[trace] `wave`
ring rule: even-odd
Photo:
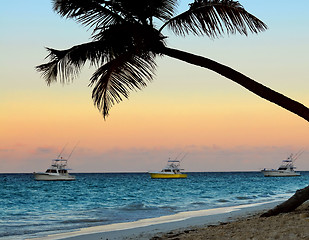
[[[17,230],[8,232],[4,232],[0,233],[0,238],[4,237],[8,237],[21,236],[35,234],[42,232],[49,232],[54,230],[45,229],[47,230],[41,230],[37,229],[37,230],[24,229],[21,229]]]
[[[157,207],[153,207],[147,206],[144,204],[140,202],[135,202],[128,204],[122,207],[117,208],[120,210],[128,211],[145,210],[155,210],[159,209]]]
[[[165,209],[169,210],[173,212],[173,211],[177,210],[177,207],[171,206],[162,206],[158,208],[161,209]]]
[[[269,198],[267,197],[278,195],[278,194],[273,193],[275,192],[270,191],[268,192],[266,192],[258,194],[258,197],[266,198],[264,197]]]
[[[201,196],[201,198],[208,199],[215,198],[212,196]]]
[[[250,200],[255,199],[258,197],[254,196],[237,196],[236,199],[239,200]]]
[[[69,220],[61,221],[61,223],[66,224],[72,224],[87,223],[101,223],[111,221],[107,219],[72,219],[74,220]]]
[[[200,206],[207,205],[207,203],[203,202],[192,202],[191,205],[196,205]]]

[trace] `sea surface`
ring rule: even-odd
[[[66,182],[60,181],[56,182],[34,181],[32,174],[0,174],[0,239],[14,240],[39,237],[86,227],[125,222],[129,222],[137,220],[175,214],[179,212],[208,209],[281,200],[285,200],[294,194],[296,190],[309,185],[309,172],[301,172],[301,177],[292,177],[266,178],[259,172],[204,172],[200,173],[188,173],[188,179],[151,179],[147,173],[75,173],[76,181]]]

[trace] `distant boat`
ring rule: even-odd
[[[180,168],[180,161],[178,160],[168,160],[168,162],[165,168],[164,167],[161,171],[155,172],[149,172],[150,176],[154,179],[167,179],[174,178],[172,179],[179,178],[187,178],[187,174],[182,173],[181,170],[185,170]]]
[[[295,155],[291,154],[287,159],[283,160],[281,164],[277,170],[273,169],[265,169],[265,168],[262,170],[261,171],[265,177],[289,177],[300,176],[300,173],[295,171],[294,163],[297,158],[299,157],[302,152]]]
[[[75,180],[75,176],[71,175],[68,173],[67,162],[70,157],[74,150],[74,148],[72,151],[68,158],[68,159],[64,159],[61,157],[61,153],[62,153],[64,149],[63,149],[59,155],[58,158],[52,160],[52,163],[50,167],[44,172],[33,172],[35,180],[42,181],[71,181]]]

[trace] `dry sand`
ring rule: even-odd
[[[226,240],[224,239],[242,240],[255,239],[253,240],[278,239],[292,240],[305,239],[309,239],[309,204],[305,203],[293,212],[289,213],[284,213],[276,216],[265,218],[259,217],[260,213],[250,217],[241,218],[231,222],[222,223],[218,225],[213,225],[195,228],[194,227],[162,234],[158,234],[150,239],[152,240],[159,240],[163,239],[174,240],[204,240],[208,239],[215,240]]]

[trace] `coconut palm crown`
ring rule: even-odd
[[[309,111],[305,106],[278,93],[262,85],[232,69],[209,59],[166,47],[166,37],[162,30],[167,29],[176,35],[184,37],[190,34],[215,38],[228,34],[240,33],[247,36],[248,32],[256,33],[266,30],[267,26],[260,20],[245,10],[239,2],[230,0],[196,0],[189,5],[187,10],[177,15],[178,0],[52,0],[54,11],[63,17],[70,18],[92,30],[90,42],[77,45],[65,50],[47,49],[49,53],[49,62],[36,67],[46,80],[48,85],[58,80],[63,83],[73,80],[87,61],[97,69],[92,75],[89,85],[93,87],[92,97],[95,104],[102,113],[104,117],[108,116],[110,108],[117,102],[118,104],[124,97],[128,98],[130,91],[143,88],[154,78],[156,67],[155,57],[165,55],[199,66],[212,70],[232,80],[258,95],[287,109],[309,120]]]

